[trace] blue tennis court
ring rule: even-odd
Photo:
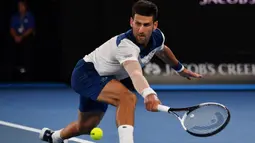
[[[253,141],[252,129],[255,127],[255,115],[253,114],[255,107],[253,103],[255,100],[255,91],[249,90],[225,90],[213,90],[188,90],[184,91],[180,90],[176,91],[171,90],[165,91],[158,91],[159,97],[164,104],[174,107],[181,107],[188,106],[204,102],[218,102],[224,104],[230,109],[232,116],[230,123],[227,128],[215,136],[204,138],[194,137],[185,132],[182,128],[179,122],[174,116],[163,113],[153,113],[145,110],[142,98],[139,97],[136,111],[135,132],[135,142],[138,143],[242,143],[249,143]],[[39,129],[46,127],[57,129],[64,127],[70,122],[76,119],[77,115],[76,114],[78,107],[78,95],[69,88],[63,85],[55,86],[9,86],[7,85],[0,88],[0,132],[1,136],[0,141],[2,143],[43,143],[38,139],[39,134],[38,133]],[[118,133],[115,124],[115,108],[110,106],[104,118],[99,126],[104,130],[104,137],[96,143],[118,143]],[[85,143],[94,142],[89,136],[84,135],[72,139],[70,143],[84,141]]]

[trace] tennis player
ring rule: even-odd
[[[116,123],[118,131],[120,143],[133,143],[134,119],[135,108],[137,99],[135,94],[132,91],[132,86],[144,99],[145,106],[148,111],[157,112],[157,105],[161,103],[157,96],[157,93],[152,89],[143,75],[142,68],[156,55],[168,64],[169,64],[182,76],[189,79],[194,78],[199,78],[202,76],[186,69],[177,59],[171,50],[164,44],[165,38],[161,30],[157,28],[158,24],[157,18],[158,14],[157,6],[152,2],[144,0],[140,0],[133,5],[132,10],[132,16],[130,19],[130,23],[131,29],[119,35],[113,37],[94,50],[93,52],[85,56],[79,60],[74,68],[71,79],[72,88],[80,95],[80,101],[78,117],[77,121],[72,122],[64,128],[56,131],[46,128],[42,128],[40,135],[41,140],[52,143],[60,143],[69,138],[85,134],[89,134],[91,130],[99,124],[105,113],[109,104],[116,107]]]

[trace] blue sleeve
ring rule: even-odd
[[[28,24],[28,28],[34,28],[35,26],[35,20],[33,15],[31,13],[28,18],[28,22],[29,20]]]
[[[16,19],[15,16],[12,16],[10,23],[10,27],[15,29],[16,27],[15,26],[17,22],[16,23]]]

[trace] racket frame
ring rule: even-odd
[[[190,134],[194,136],[201,137],[207,137],[212,136],[218,133],[224,129],[228,124],[230,120],[231,117],[230,112],[228,108],[222,104],[214,102],[206,102],[204,103],[203,103],[193,106],[182,108],[171,108],[167,106],[161,105],[160,105],[159,109],[160,111],[164,111],[174,115],[178,118],[181,123],[182,126],[184,130],[188,132]],[[210,105],[216,105],[224,108],[227,112],[228,116],[226,120],[222,126],[218,129],[213,132],[205,134],[196,134],[187,130],[187,129],[184,125],[184,120],[189,113],[201,107],[205,106],[209,106]],[[181,117],[175,112],[185,112],[182,117]]]

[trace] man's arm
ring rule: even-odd
[[[16,26],[17,21],[14,15],[11,19],[10,32],[11,37],[13,38],[16,43],[19,43],[22,39],[22,37],[18,35],[18,34],[15,29],[15,24]]]
[[[10,28],[10,33],[13,38],[16,38],[14,37],[18,36],[14,28]]]
[[[142,70],[141,66],[138,59],[139,53],[140,51],[138,47],[132,42],[124,39],[125,40],[122,40],[115,52],[115,57],[127,72],[129,76],[132,81],[133,85],[135,89],[139,94],[143,96],[145,105],[146,105],[146,109],[149,111],[158,111],[157,105],[161,103],[160,102],[155,91],[151,88],[148,82],[144,76]]]
[[[171,49],[165,45],[164,44],[164,48],[160,51],[156,53],[157,58],[158,57],[167,64],[171,64],[169,65],[177,71],[180,72],[184,70],[184,66],[181,64],[173,53]]]
[[[28,28],[22,35],[22,38],[28,37],[30,34],[33,34],[35,26],[35,22],[34,17],[31,13],[28,18],[29,19]]]
[[[146,108],[148,111],[157,112],[158,110],[158,105],[161,104],[160,100],[159,100],[155,91],[150,87],[148,82],[144,76],[139,62],[135,60],[128,60],[122,63],[123,66],[128,73],[137,92],[144,97],[144,101]]]
[[[196,78],[200,78],[203,76],[199,74],[198,74],[186,69],[178,60],[173,53],[170,48],[169,48],[165,45],[164,44],[164,48],[160,51],[156,53],[157,56],[167,64],[171,64],[169,65],[182,76],[190,80],[191,80],[191,77]]]
[[[132,81],[134,87],[137,92],[145,98],[147,95],[152,94],[156,94],[150,87],[148,82],[144,76],[142,70],[141,66],[138,60],[138,52],[136,52],[136,50],[132,48],[129,48],[130,50],[128,53],[127,49],[122,48],[118,48],[116,55],[116,57],[120,63],[126,71]],[[147,92],[149,91],[150,93]]]
[[[28,36],[33,33],[34,29],[32,28],[30,28],[26,30],[22,36],[22,38],[24,38]]]
[[[136,89],[136,91],[142,95],[143,91],[143,90],[150,87],[149,84],[146,79],[143,75],[143,73],[140,65],[138,61],[133,60],[130,60],[126,61],[122,64],[125,69],[129,75],[131,79],[135,89]]]
[[[150,88],[149,84],[143,75],[142,69],[138,59],[140,50],[139,49],[132,41],[125,39],[123,40],[122,40],[115,52],[115,57],[124,68],[127,72],[133,83],[134,87],[138,93],[144,97],[148,95],[148,91],[149,91],[154,94],[157,94]]]
[[[10,33],[13,38],[17,37],[18,35],[15,30],[15,26],[16,22],[15,16],[12,16],[10,23]]]

